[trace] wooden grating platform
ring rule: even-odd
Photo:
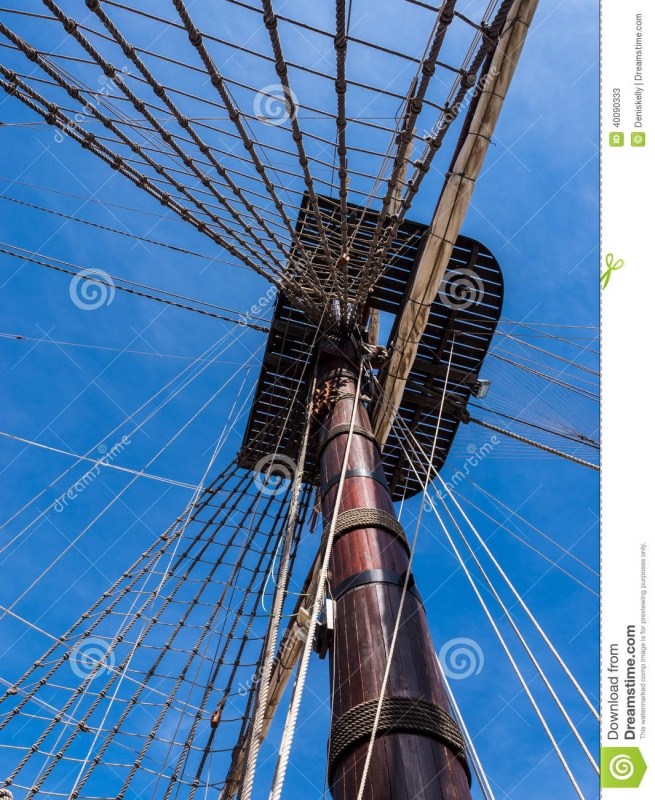
[[[412,496],[422,488],[404,453],[420,445],[428,456],[431,452],[444,388],[446,393],[435,453],[435,464],[439,470],[446,459],[460,423],[466,419],[466,409],[501,314],[504,281],[497,261],[485,246],[471,238],[459,236],[445,277],[430,312],[429,320],[394,423],[383,451],[386,475],[394,500]],[[277,299],[254,400],[239,456],[240,466],[264,472],[274,457],[284,465],[297,460],[304,423],[317,340],[317,328],[280,293]],[[413,272],[427,226],[408,221],[402,224],[390,253],[388,268],[376,286],[368,304],[373,308],[397,316]],[[304,197],[296,227],[307,251],[318,252],[316,223]],[[356,251],[351,257],[351,269],[361,253],[363,259],[377,213],[367,209],[359,227]],[[319,198],[325,211],[323,223],[330,237],[339,237],[339,211],[331,198]],[[317,483],[317,465],[310,454],[304,476],[306,482]],[[359,223],[364,209],[350,204],[349,226]],[[446,370],[452,348],[451,369],[446,387]],[[394,344],[395,324],[389,342]]]

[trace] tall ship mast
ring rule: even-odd
[[[52,189],[65,205],[49,204],[48,188],[15,178],[2,200],[18,215],[36,214],[58,228],[51,236],[20,217],[18,242],[0,246],[18,281],[43,277],[65,290],[66,311],[97,340],[88,345],[44,332],[37,346],[53,345],[72,362],[86,346],[111,359],[36,436],[17,425],[3,435],[8,445],[62,460],[63,472],[37,471],[7,501],[0,622],[6,632],[0,684],[0,798],[247,800],[330,796],[337,800],[462,800],[597,796],[598,702],[581,648],[594,641],[598,575],[590,542],[553,533],[545,509],[582,526],[582,498],[597,498],[597,358],[591,326],[514,318],[513,238],[499,244],[486,224],[463,226],[468,213],[494,218],[494,208],[477,209],[475,187],[483,179],[534,30],[538,0],[302,4],[228,0],[216,4],[32,0],[0,11],[0,78],[9,135],[48,134],[43,171],[66,169],[75,180]],[[136,248],[131,270],[106,270],[101,239],[70,239],[80,258],[57,257],[47,246],[65,225]],[[198,319],[209,328],[196,357],[169,352],[195,335],[127,311],[125,303]],[[122,358],[176,362],[154,394],[136,403],[130,392],[148,381],[149,367],[131,365],[107,390],[104,379]],[[542,488],[521,483],[526,464],[547,464],[569,489],[543,497],[533,520],[523,509]],[[78,424],[98,432],[99,442],[49,436],[86,391],[95,398]],[[29,379],[43,407],[59,402],[56,375],[41,366]],[[576,627],[568,644],[541,616],[555,606]],[[132,333],[129,344],[112,349],[102,329]],[[170,477],[186,462],[197,466],[192,480]],[[526,728],[518,735],[502,714],[508,708]],[[99,263],[82,266],[91,242]],[[106,397],[115,418],[99,418]],[[17,348],[31,337],[6,334]],[[484,669],[492,683],[474,689]],[[48,528],[62,541],[41,540]],[[28,187],[29,200],[9,190]]]

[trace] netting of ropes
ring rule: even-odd
[[[203,488],[198,488],[181,517],[138,558],[80,619],[64,632],[32,666],[0,695],[0,730],[13,768],[4,783],[27,798],[46,792],[50,796],[85,798],[108,796],[192,797],[212,792],[229,799],[240,789],[255,706],[265,666],[267,644],[283,643],[297,620],[298,601],[315,599],[292,573],[301,542],[313,549],[315,518],[311,511],[313,491],[290,473],[256,477],[232,464]],[[580,728],[580,712],[598,719],[596,708],[574,677],[494,552],[496,548],[479,535],[472,511],[466,511],[447,480],[432,471],[432,455],[424,451],[407,428],[406,447],[409,461],[425,485],[418,514],[403,503],[401,518],[416,542],[434,534],[434,519],[442,530],[445,545],[456,559],[579,798],[584,796],[570,763],[572,745],[579,747],[594,772],[598,769]],[[514,511],[510,522],[494,521],[530,551],[595,596],[599,574]],[[493,798],[494,793],[451,689],[451,713],[460,720],[482,797]],[[283,603],[274,614],[272,590],[279,591]],[[567,725],[570,741],[562,740],[561,724]],[[2,610],[29,626],[12,608]],[[285,570],[282,574],[283,541],[287,541]],[[426,587],[425,598],[429,602],[434,590]],[[524,536],[526,528],[539,539]]]
[[[455,10],[455,0],[448,0],[437,10],[418,3],[430,32],[407,29],[407,52],[349,35],[351,4],[338,0],[332,21],[322,14],[321,27],[311,12],[293,19],[276,14],[270,1],[258,6],[233,1],[223,4],[224,24],[216,31],[215,11],[172,2],[169,16],[114,2],[87,2],[85,8],[43,0],[40,12],[9,8],[1,28],[0,86],[25,107],[29,121],[39,118],[109,165],[214,242],[228,255],[278,286],[313,320],[329,327],[339,320],[357,321],[373,285],[384,270],[395,232],[408,212],[451,127],[481,78],[487,58],[494,50],[511,2],[480,4],[476,22]],[[294,224],[301,196],[307,191],[318,234],[313,242],[301,237]],[[327,236],[317,195],[332,195],[343,235]],[[380,213],[373,230],[363,230],[362,219],[348,221],[347,199]],[[383,75],[374,55],[388,56]],[[305,55],[298,62],[287,59],[286,50]],[[299,95],[312,101],[299,114]]]
[[[17,741],[12,747],[15,768],[6,783],[26,791],[25,798],[46,790],[49,796],[73,797],[142,795],[177,796],[181,788],[192,798],[200,786],[223,789],[233,747],[245,733],[253,688],[260,668],[268,614],[261,601],[274,560],[279,537],[287,522],[289,487],[261,494],[248,474],[233,465],[207,486],[179,520],[159,538],[70,629],[59,638],[18,682],[4,692],[1,726],[6,741],[31,739],[34,745],[24,747]],[[294,554],[308,507],[309,490],[304,490],[294,541]],[[220,737],[214,740],[220,723]]]

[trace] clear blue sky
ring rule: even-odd
[[[219,362],[204,371],[145,425],[119,459],[121,465],[189,484],[199,483],[229,411],[243,402],[256,380],[265,334],[247,330],[235,341],[232,325],[118,292],[110,305],[88,312],[71,303],[68,276],[0,254],[2,332],[36,338],[41,342],[0,339],[0,355],[5,398],[0,411],[0,431],[80,454],[119,440],[110,433],[208,347],[229,333],[231,345]],[[598,325],[598,7],[592,0],[542,0],[462,232],[483,241],[497,257],[506,277],[505,316],[511,320],[581,326]],[[212,242],[174,218],[161,219],[162,207],[72,142],[59,142],[48,126],[20,126],[0,125],[0,194],[150,237],[203,254],[187,256],[62,219],[0,199],[0,240],[81,266],[244,311],[268,290],[268,283],[222,256],[226,263],[212,263]],[[476,640],[485,656],[480,673],[452,685],[498,799],[574,798],[575,795],[430,512],[424,514],[415,567],[436,647],[459,636]],[[190,491],[140,478],[17,606],[18,613],[56,635],[83,612],[184,508]],[[598,570],[598,473],[504,440],[476,469],[472,480]],[[478,513],[472,518],[589,695],[597,700],[598,599]],[[109,470],[61,514],[49,512],[22,542],[1,554],[0,604],[10,605],[128,482]],[[55,480],[70,464],[69,458],[0,437],[4,521],[48,485],[48,493],[2,531],[2,546],[69,486]],[[288,782],[288,797],[315,797],[322,791],[328,716],[326,662],[313,663],[296,739]],[[409,13],[415,21],[429,18],[398,2],[381,4],[380,15],[371,16],[371,3],[354,3],[352,34],[394,45],[392,20]],[[588,800],[599,796],[595,776],[540,688],[537,693]],[[49,641],[31,630],[0,662],[0,678],[14,679],[44,650]],[[540,646],[536,648],[593,752],[597,746],[597,728]],[[428,223],[446,161],[444,154],[408,216]],[[489,406],[518,409],[504,370],[490,362],[485,373],[493,382]],[[553,413],[566,421],[568,411],[583,422],[585,434],[597,437],[596,410],[565,396]],[[490,439],[485,431],[470,426],[461,430],[450,463],[457,470],[471,445],[478,448]],[[37,118],[3,93],[0,102],[1,123],[31,123]],[[270,779],[280,719],[262,750],[262,788]],[[224,442],[215,470],[228,463],[240,445],[243,418]],[[26,632],[21,622],[2,620],[3,644]],[[500,520],[504,518],[469,484],[461,492]],[[561,555],[524,526],[518,529],[554,561]],[[590,573],[569,559],[561,564],[597,591]],[[405,38],[419,53],[428,31],[420,26]],[[299,559],[297,579],[302,581],[314,543],[308,542]],[[88,202],[31,188],[32,184],[104,202]],[[300,124],[313,124],[301,108],[321,98],[305,99],[299,82]],[[407,530],[418,511],[418,499],[403,510]],[[0,62],[26,65],[2,47]],[[36,32],[39,22],[20,21],[24,36]],[[117,350],[84,349],[50,342],[97,345]],[[172,436],[191,420],[182,433],[147,467]],[[142,215],[106,203],[142,208]],[[300,4],[288,2],[284,9],[293,16]],[[391,69],[380,53],[379,71]],[[85,6],[66,5],[81,17]],[[225,390],[200,411],[224,383]]]

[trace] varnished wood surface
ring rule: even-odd
[[[334,720],[360,703],[379,698],[403,588],[387,584],[368,584],[350,591],[338,601],[334,642],[331,652]],[[432,738],[404,733],[395,733],[378,738],[374,745],[364,796],[368,800],[470,800],[470,792],[463,768],[446,747]],[[441,678],[423,607],[415,596],[408,593],[405,599],[397,641],[386,691],[386,696],[422,698],[448,709],[447,697]],[[409,567],[407,551],[394,535],[377,528],[363,528],[344,534],[334,544],[330,565],[332,589],[351,575],[370,569],[385,569],[401,574]],[[357,508],[380,509],[396,516],[388,489],[373,478],[353,477],[346,479],[338,513]],[[368,747],[367,741],[354,748],[340,760],[334,772],[332,791],[334,800],[356,800]],[[324,448],[319,461],[322,487],[342,471],[348,436],[344,434],[333,439]],[[354,435],[346,468],[374,470],[380,463],[380,455],[375,444],[362,436]],[[330,416],[323,420],[316,437],[319,443],[336,426],[350,424],[354,401],[352,397],[338,399]],[[334,485],[324,496],[322,508],[324,524],[328,524],[334,514],[338,486]],[[360,402],[354,423],[370,431],[371,427],[365,407]],[[323,375],[346,362],[324,359],[321,367]],[[346,394],[355,394],[355,381],[343,380],[339,389]]]

